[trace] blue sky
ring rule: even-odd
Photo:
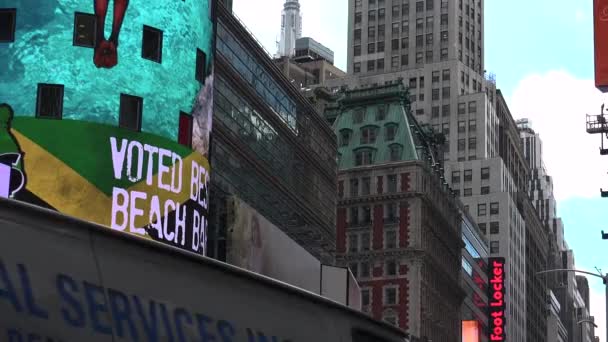
[[[608,274],[608,256],[603,256],[603,251],[608,249],[608,240],[601,240],[600,233],[602,229],[608,231],[608,221],[604,227],[603,213],[608,209],[608,199],[600,199],[599,187],[608,188],[608,157],[601,158],[598,153],[599,137],[585,134],[585,114],[598,114],[600,105],[607,98],[593,87],[593,28],[591,0],[485,0],[485,53],[486,71],[496,73],[498,86],[502,91],[515,118],[529,117],[532,121],[533,127],[543,140],[544,158],[549,174],[553,176],[556,197],[558,201],[558,215],[564,220],[566,240],[574,251],[577,268],[592,271],[597,266]],[[344,68],[346,63],[347,0],[300,0],[303,13],[303,35],[312,37],[334,50],[337,67]],[[275,43],[280,30],[280,14],[284,0],[264,0],[266,14],[263,19],[259,14],[258,3],[250,0],[234,0],[234,11],[271,53],[276,51]],[[592,312],[600,326],[595,335],[604,338],[604,287],[599,279],[588,279],[592,289]]]

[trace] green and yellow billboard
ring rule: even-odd
[[[213,54],[214,24],[212,0],[186,1],[104,0],[0,0],[0,17],[9,22],[10,34],[0,34],[0,65],[8,65],[0,73],[0,196],[29,202],[118,230],[156,240],[199,253],[205,253],[208,206],[209,163],[208,158],[213,102]]]

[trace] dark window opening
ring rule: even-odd
[[[16,8],[5,8],[0,10],[0,42],[14,42],[15,38],[16,22]]]
[[[129,129],[135,131],[141,131],[142,118],[143,106],[143,98],[135,96],[124,94],[120,94],[120,106],[119,123],[119,127]]]
[[[62,119],[63,109],[64,85],[56,84],[38,84],[36,112],[36,116],[42,118]]]
[[[179,123],[178,143],[186,146],[191,147],[192,142],[193,120],[193,116],[183,112],[180,112]]]
[[[77,12],[76,11],[74,19],[74,26],[73,45],[78,46],[92,48],[95,46],[96,34],[96,18],[94,14],[90,14]]]
[[[200,82],[200,83],[204,83],[205,76],[206,60],[206,56],[205,52],[199,49],[197,49],[196,64],[196,75],[195,73],[196,80]]]
[[[143,29],[142,48],[142,58],[154,61],[160,63],[162,62],[162,49],[163,33],[161,30],[148,26],[144,25]]]

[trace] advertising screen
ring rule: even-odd
[[[201,254],[205,253],[208,210],[208,188],[210,172],[208,157],[213,101],[213,57],[214,35],[213,0],[188,1],[102,0],[35,0],[31,1],[0,1],[9,4],[13,33],[8,41],[0,41],[0,65],[9,66],[1,71],[0,94],[0,196],[31,203],[112,228],[159,241]]]
[[[594,32],[595,54],[595,83],[597,88],[603,92],[608,92],[608,41],[606,41],[606,37],[608,37],[608,0],[594,0]]]
[[[489,302],[488,311],[488,319],[490,327],[489,337],[491,341],[505,341],[506,339],[505,295],[505,258],[489,258],[488,263],[488,275],[489,281],[488,294]]]
[[[475,321],[463,321],[462,324],[462,342],[479,342],[480,340],[480,331],[479,322]]]

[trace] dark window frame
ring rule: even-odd
[[[162,64],[163,46],[163,38],[164,34],[162,30],[148,25],[143,25],[142,34],[142,45],[141,58],[152,61],[157,63]],[[155,36],[151,37],[158,39],[158,45],[154,54],[148,54],[148,49],[146,45],[150,42],[150,35],[154,34]],[[148,38],[146,37],[148,33]]]
[[[95,14],[80,12],[75,12],[74,15],[73,39],[73,46],[83,47],[88,48],[94,48],[95,46],[97,31],[97,19]],[[87,18],[93,20],[93,27],[91,28],[92,32],[92,40],[89,44],[85,43],[81,40],[79,40],[78,35],[78,26],[79,22],[79,18]]]
[[[38,83],[37,87],[36,110],[36,118],[53,119],[63,119],[63,106],[64,102],[65,88],[63,84]],[[48,96],[42,96],[42,92],[46,90],[52,90],[50,89],[59,90],[60,94],[58,99],[59,103],[55,105],[57,105],[59,109],[57,115],[46,115],[42,113],[43,102],[48,100]]]
[[[204,51],[198,48],[197,47],[196,56],[195,77],[195,78],[199,83],[203,84],[205,80],[206,74],[207,55]]]
[[[143,98],[138,96],[127,94],[121,93],[120,96],[119,119],[119,127],[126,129],[131,130],[138,132],[141,132],[143,117]],[[140,105],[138,109],[138,113],[136,113],[138,117],[137,125],[135,129],[125,124],[126,118],[123,117],[123,110],[127,110],[123,106],[123,99],[128,99],[128,98],[136,100]]]
[[[0,10],[0,14],[5,14],[10,17],[12,14],[12,22],[9,24],[13,24],[9,27],[9,31],[8,39],[0,39],[0,43],[11,43],[15,41],[16,32],[17,10],[16,8],[1,8]]]

